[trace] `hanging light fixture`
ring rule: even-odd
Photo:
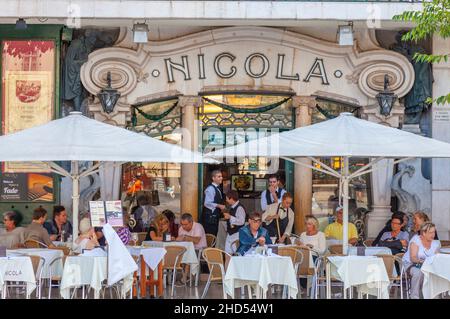
[[[133,32],[133,41],[136,43],[147,43],[148,41],[148,35],[149,29],[147,24],[143,23],[135,23],[132,30]]]
[[[339,25],[338,28],[338,42],[340,46],[353,46],[354,39],[353,32],[353,22],[348,22],[348,24],[346,25]]]
[[[109,113],[107,114],[112,113],[117,102],[121,95],[117,90],[112,88],[111,85],[111,73],[109,70],[107,73],[107,87],[102,89],[97,95],[103,108],[104,112]]]
[[[389,87],[389,78],[387,74],[385,74],[384,79],[384,90],[377,94],[376,97],[380,107],[380,114],[384,115],[385,116],[389,116],[391,112],[393,105],[397,99],[398,97],[394,92],[390,91],[388,87]]]
[[[27,29],[27,25],[26,21],[23,18],[19,18],[17,21],[16,19],[15,30],[25,30]]]

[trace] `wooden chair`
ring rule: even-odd
[[[207,247],[215,247],[216,242],[217,238],[215,235],[211,234],[206,234]]]
[[[314,252],[312,252],[310,248],[306,246],[302,245],[297,245],[293,247],[301,251],[303,256],[303,260],[299,266],[297,273],[298,278],[304,278],[308,279],[307,296],[311,295],[309,290],[312,288],[311,281],[315,274],[315,267],[310,268],[310,258],[314,255],[319,256]]]
[[[363,245],[366,247],[372,247],[372,243],[374,242],[374,239],[367,239],[363,241]]]
[[[285,247],[282,246],[278,247],[278,255],[283,256],[287,256],[291,258],[294,268],[295,273],[297,274],[302,263],[304,258],[302,251],[294,247]],[[287,291],[286,287],[284,287],[283,292],[283,298]]]
[[[441,246],[442,247],[447,247],[447,249],[450,245],[450,240],[440,240]]]
[[[164,261],[163,270],[167,271],[172,273],[172,280],[171,297],[173,297],[177,270],[179,270],[183,271],[181,264],[183,254],[186,252],[186,248],[183,246],[166,246],[165,248],[167,252],[165,256],[164,257]]]
[[[231,255],[222,250],[215,248],[205,248],[202,253],[203,259],[208,263],[209,274],[208,279],[201,297],[203,300],[212,282],[217,283],[223,283],[223,278],[224,280],[226,270],[230,259],[231,259]],[[222,284],[223,294],[223,298],[227,300],[227,296],[224,285]]]
[[[331,254],[336,255],[344,254],[343,253],[343,245],[339,244],[335,244],[337,245],[331,245],[328,247],[328,251],[329,250]]]
[[[44,267],[45,261],[45,259],[39,256],[33,255],[29,255],[30,258],[32,263],[34,274],[35,272],[36,284],[36,297],[41,300],[42,281],[41,276],[42,278],[42,272]]]
[[[45,244],[41,242],[36,240],[29,239],[24,242],[25,248],[47,248],[49,247]]]

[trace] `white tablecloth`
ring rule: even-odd
[[[372,256],[380,254],[383,254],[392,255],[392,250],[387,247],[360,247],[364,249],[365,256]],[[352,255],[355,256],[357,255],[357,251],[359,247],[349,247],[348,250],[348,255]]]
[[[440,248],[440,251],[441,253],[450,254],[450,248]]]
[[[27,299],[29,297],[36,287],[36,280],[31,260],[28,256],[17,257],[15,256],[13,257],[0,257],[0,270],[2,271],[3,279],[3,283],[7,281],[11,281],[26,282],[26,287]],[[3,289],[3,285],[0,287],[0,290]]]
[[[63,257],[64,255],[63,251],[58,249],[36,248],[31,248],[29,249],[21,249],[7,250],[7,256],[13,256],[17,254],[28,255],[33,255],[42,257],[45,261],[43,270],[42,271],[42,278],[50,278],[50,270],[49,266],[52,261],[59,257]],[[52,270],[52,276],[61,276],[63,267],[62,260],[59,260],[53,265]],[[38,273],[40,270],[38,268]]]
[[[188,264],[190,265],[190,271],[192,275],[196,275],[199,269],[199,264],[198,257],[195,250],[193,242],[179,242],[175,241],[169,242],[149,241],[145,241],[141,244],[145,247],[154,247],[163,248],[169,246],[184,246],[187,250],[183,255],[181,263]]]
[[[225,276],[224,282],[226,293],[234,299],[234,292],[235,288],[239,288],[247,285],[257,285],[262,288],[264,294],[266,294],[268,289],[269,284],[288,285],[288,294],[290,298],[296,298],[298,289],[295,271],[292,261],[290,257],[272,256],[233,256],[230,260]]]
[[[329,256],[331,275],[344,283],[344,288],[346,289],[356,285],[358,292],[373,295],[378,295],[378,286],[381,290],[381,298],[385,299],[389,299],[389,294],[388,287],[390,282],[386,270],[384,263],[382,259],[374,256]]]
[[[450,255],[446,254],[437,254],[437,255],[427,258],[421,268],[424,275],[424,279],[422,291],[425,299],[430,299],[434,298],[441,293],[445,292],[450,291]]]
[[[163,248],[145,248],[137,246],[127,246],[127,248],[132,256],[141,256],[143,257],[145,262],[152,270],[156,269],[158,265],[164,257],[167,251]],[[139,266],[140,268],[140,263]]]

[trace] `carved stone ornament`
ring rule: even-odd
[[[150,41],[146,44],[130,45],[131,29],[122,28],[119,43],[114,47],[97,50],[90,54],[88,60],[81,68],[81,79],[85,88],[92,94],[97,94],[105,84],[106,74],[109,70],[112,75],[112,86],[122,94],[118,104],[129,105],[134,104],[144,96],[175,90],[184,95],[196,96],[206,87],[246,86],[268,91],[273,87],[287,87],[292,89],[296,95],[308,96],[312,95],[320,97],[319,91],[331,94],[342,94],[364,106],[376,103],[375,96],[383,87],[384,74],[389,74],[390,88],[400,97],[404,96],[412,87],[414,80],[414,70],[408,59],[398,53],[383,49],[358,52],[358,46],[346,47],[290,31],[266,27],[225,27],[200,32],[165,41]],[[333,75],[336,69],[343,73],[339,78]],[[90,106],[90,112],[97,112],[95,105]]]

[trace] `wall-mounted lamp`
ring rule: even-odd
[[[25,30],[27,29],[27,25],[26,21],[23,18],[19,18],[17,21],[16,19],[15,30]]]
[[[388,87],[389,87],[389,78],[387,74],[385,74],[384,79],[384,90],[377,94],[376,97],[380,107],[380,114],[381,114],[385,116],[389,116],[391,112],[393,106],[398,97],[394,92],[390,91]]]
[[[353,22],[348,22],[348,24],[346,25],[339,25],[338,28],[338,42],[340,46],[353,46],[354,39],[353,32]]]
[[[137,23],[133,25],[133,30],[132,28],[133,34],[133,41],[136,43],[147,43],[148,41],[148,35],[149,29],[147,24],[143,23]]]
[[[111,84],[111,73],[109,70],[107,73],[107,87],[102,89],[97,95],[103,108],[104,112],[109,113],[107,114],[112,113],[117,102],[121,95],[116,89],[112,89]]]

